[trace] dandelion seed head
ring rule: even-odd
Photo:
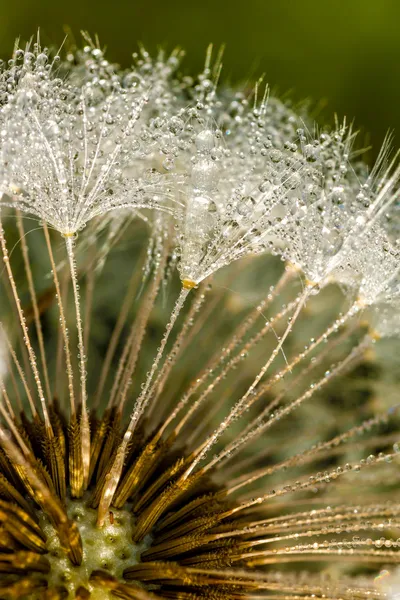
[[[8,352],[6,342],[4,338],[4,333],[2,329],[0,327],[0,377],[3,378],[6,376],[8,368],[7,369],[7,364]]]
[[[234,91],[220,83],[221,58],[208,49],[204,69],[196,78],[180,75],[181,51],[151,57],[143,48],[134,55],[132,67],[124,70],[109,62],[100,46],[86,34],[84,48],[68,50],[65,60],[34,42],[17,50],[0,72],[0,246],[3,268],[0,272],[1,313],[0,344],[0,597],[54,600],[120,597],[133,600],[248,600],[252,598],[353,600],[390,599],[394,589],[385,585],[400,562],[400,507],[396,500],[399,454],[397,405],[382,412],[365,376],[357,377],[381,337],[400,336],[399,156],[391,157],[388,138],[372,171],[358,159],[352,127],[338,123],[330,130],[317,130],[302,112],[272,96],[260,80],[253,89]],[[366,563],[373,575],[363,575]]]
[[[108,64],[100,66],[108,72],[108,81],[102,71],[95,76],[94,60],[85,62],[85,73],[90,73],[78,87],[68,72],[60,74],[50,55],[36,47],[34,52],[18,49],[10,67],[2,72],[3,101],[0,116],[2,143],[1,151],[0,176],[3,205],[15,206],[44,220],[65,235],[77,233],[93,218],[118,208],[146,208],[157,206],[148,175],[151,165],[145,162],[152,144],[146,145],[140,140],[146,135],[138,123],[147,102],[151,82],[139,77],[128,86],[123,87],[121,80]],[[135,164],[134,177],[126,176]],[[95,65],[102,58],[96,55]]]

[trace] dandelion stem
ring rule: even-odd
[[[0,390],[3,396],[9,415],[12,417],[13,421],[16,421],[16,417],[8,394],[3,380],[0,376]]]
[[[119,397],[117,404],[118,411],[121,415],[126,400],[132,377],[134,372],[149,318],[159,291],[166,264],[167,256],[167,246],[161,250],[161,259],[156,266],[156,271],[152,282],[149,289],[145,295],[137,316],[131,328],[118,368],[107,408],[111,407],[117,397]]]
[[[28,246],[25,237],[25,233],[21,213],[18,209],[16,212],[17,218],[17,225],[20,236],[21,247],[27,281],[32,304],[35,326],[38,340],[40,356],[42,366],[45,388],[48,399],[51,400],[52,396],[51,391],[44,342],[39,309],[37,299],[32,273],[29,256]]]
[[[128,426],[126,430],[122,441],[117,450],[116,456],[106,477],[106,482],[103,488],[99,505],[97,523],[100,527],[103,525],[110,505],[121,476],[127,448],[137,424],[149,400],[148,391],[155,373],[162,357],[169,337],[191,289],[182,287],[166,328],[151,369],[149,372],[141,393],[138,398]]]
[[[24,409],[20,392],[15,374],[12,365],[9,353],[7,353],[6,359],[7,369],[7,373],[11,379],[13,387],[14,393],[15,398],[18,409],[21,415]],[[0,322],[0,328],[2,325]]]
[[[93,404],[93,409],[98,408],[110,368],[112,360],[114,356],[118,342],[134,298],[134,293],[140,273],[135,271],[131,277],[125,297],[115,326],[108,345],[106,355],[103,363],[95,396]]]
[[[74,239],[70,236],[66,236],[65,240],[69,264],[73,290],[78,338],[78,344],[81,391],[81,432],[80,430],[81,442],[83,477],[84,487],[86,488],[88,484],[90,465],[90,431],[87,407],[86,372],[86,360],[83,336],[83,329],[80,302],[78,280],[74,247]]]
[[[43,413],[46,429],[48,432],[52,432],[52,429],[48,413],[46,401],[37,364],[36,358],[30,339],[25,317],[22,308],[11,266],[0,212],[0,240],[5,266],[11,287],[23,334],[24,341],[28,354],[41,405]]]
[[[66,367],[70,404],[71,417],[74,418],[76,415],[76,411],[74,391],[73,371],[71,361],[71,355],[68,332],[65,315],[61,289],[51,243],[49,232],[47,224],[43,221],[43,230],[49,257],[55,289],[60,318],[61,333],[64,344]]]
[[[84,344],[84,348],[88,348],[89,344],[89,340],[91,320],[93,300],[94,289],[95,285],[95,273],[93,269],[89,269],[86,275],[86,287],[85,306],[84,329],[84,334],[83,338]]]
[[[0,323],[1,328],[13,361],[15,365],[23,385],[24,390],[26,394],[31,411],[33,417],[35,418],[37,415],[36,407],[35,407],[30,388],[27,383],[25,374],[18,359],[15,351],[12,346],[8,336],[5,331],[2,323]]]
[[[17,323],[16,331],[17,335],[25,371],[27,379],[31,388],[36,385],[33,379],[29,356],[24,339],[23,331],[19,324],[19,317],[18,310],[16,306],[13,293],[9,279],[5,269],[0,269],[0,275],[4,280],[4,285],[9,302],[12,310],[15,314],[15,319],[14,317],[13,323]]]
[[[64,400],[65,384],[65,370],[63,367],[63,352],[65,351],[64,334],[61,325],[58,329],[57,344],[55,368],[55,395],[62,404]],[[60,282],[61,297],[62,305],[67,307],[68,303],[69,270],[70,269],[64,269],[63,278]],[[75,398],[75,388],[74,386],[73,391]],[[71,355],[69,359],[73,359]]]
[[[166,328],[155,358],[144,385],[135,405],[127,431],[128,431],[132,434],[140,417],[142,414],[150,398],[148,391],[155,373],[160,362],[169,338],[177,319],[183,307],[190,290],[183,287],[181,290],[173,310],[171,314],[169,322]]]
[[[30,452],[28,447],[25,443],[16,425],[7,412],[4,407],[0,400],[0,411],[2,415],[14,437],[21,449],[23,453],[26,457],[30,456]]]
[[[153,385],[148,395],[151,397],[152,406],[154,406],[163,390],[167,379],[181,351],[182,345],[193,323],[194,316],[199,312],[205,300],[207,289],[209,289],[209,283],[207,283],[202,285],[194,302],[185,318],[183,325],[168,355],[165,360]],[[149,417],[151,407],[150,406],[147,413]]]

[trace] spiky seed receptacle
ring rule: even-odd
[[[100,598],[201,600],[266,598],[280,600],[391,598],[389,587],[376,582],[399,562],[400,507],[396,499],[397,427],[396,410],[375,414],[365,402],[362,421],[341,422],[344,411],[332,410],[328,400],[362,361],[380,336],[399,333],[400,263],[398,192],[399,168],[385,145],[372,172],[352,156],[353,133],[345,124],[313,137],[307,129],[307,120],[257,86],[251,95],[217,88],[221,61],[212,66],[210,52],[197,83],[177,74],[179,53],[153,59],[143,51],[130,71],[120,71],[88,38],[88,45],[61,63],[38,43],[16,51],[1,73],[0,238],[4,267],[1,273],[0,468],[0,599]],[[98,356],[96,328],[110,304],[102,303],[102,284],[114,279],[110,297],[115,321],[104,356]],[[178,279],[181,287],[160,342],[153,343],[152,320]],[[131,244],[126,256],[131,274],[124,294],[116,278],[113,251]],[[247,305],[229,290],[240,282],[255,298]],[[321,409],[320,439],[305,425]],[[283,273],[271,257],[272,253],[286,261]],[[42,220],[31,227],[28,215]],[[19,241],[11,252],[10,237]]]

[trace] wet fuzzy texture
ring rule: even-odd
[[[399,334],[400,258],[398,190],[400,171],[386,143],[372,172],[357,160],[352,129],[338,123],[334,131],[311,134],[305,120],[259,85],[248,94],[217,87],[222,63],[207,54],[205,69],[195,81],[178,73],[180,52],[152,59],[143,51],[129,72],[110,64],[90,39],[84,50],[70,50],[64,63],[36,44],[15,51],[12,61],[1,70],[0,243],[4,264],[0,282],[0,600],[22,599],[253,600],[366,600],[392,597],[383,575],[400,562],[400,505],[397,498],[399,449],[397,407],[376,397],[374,351],[380,339]]]

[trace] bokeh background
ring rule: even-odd
[[[187,50],[185,66],[189,71],[201,68],[208,43],[225,44],[224,77],[233,81],[253,79],[264,73],[268,82],[282,93],[290,92],[295,100],[310,98],[315,105],[324,106],[318,118],[325,122],[331,120],[334,113],[353,121],[363,130],[362,144],[372,143],[371,157],[376,154],[387,130],[395,130],[395,145],[400,146],[400,2],[395,0],[130,0],[0,0],[0,56],[5,59],[12,50],[14,39],[19,36],[26,41],[40,26],[42,39],[45,44],[59,45],[67,32],[78,40],[82,29],[99,35],[101,43],[107,46],[109,58],[129,67],[132,53],[141,41],[151,52],[161,45],[170,49],[178,44]]]

